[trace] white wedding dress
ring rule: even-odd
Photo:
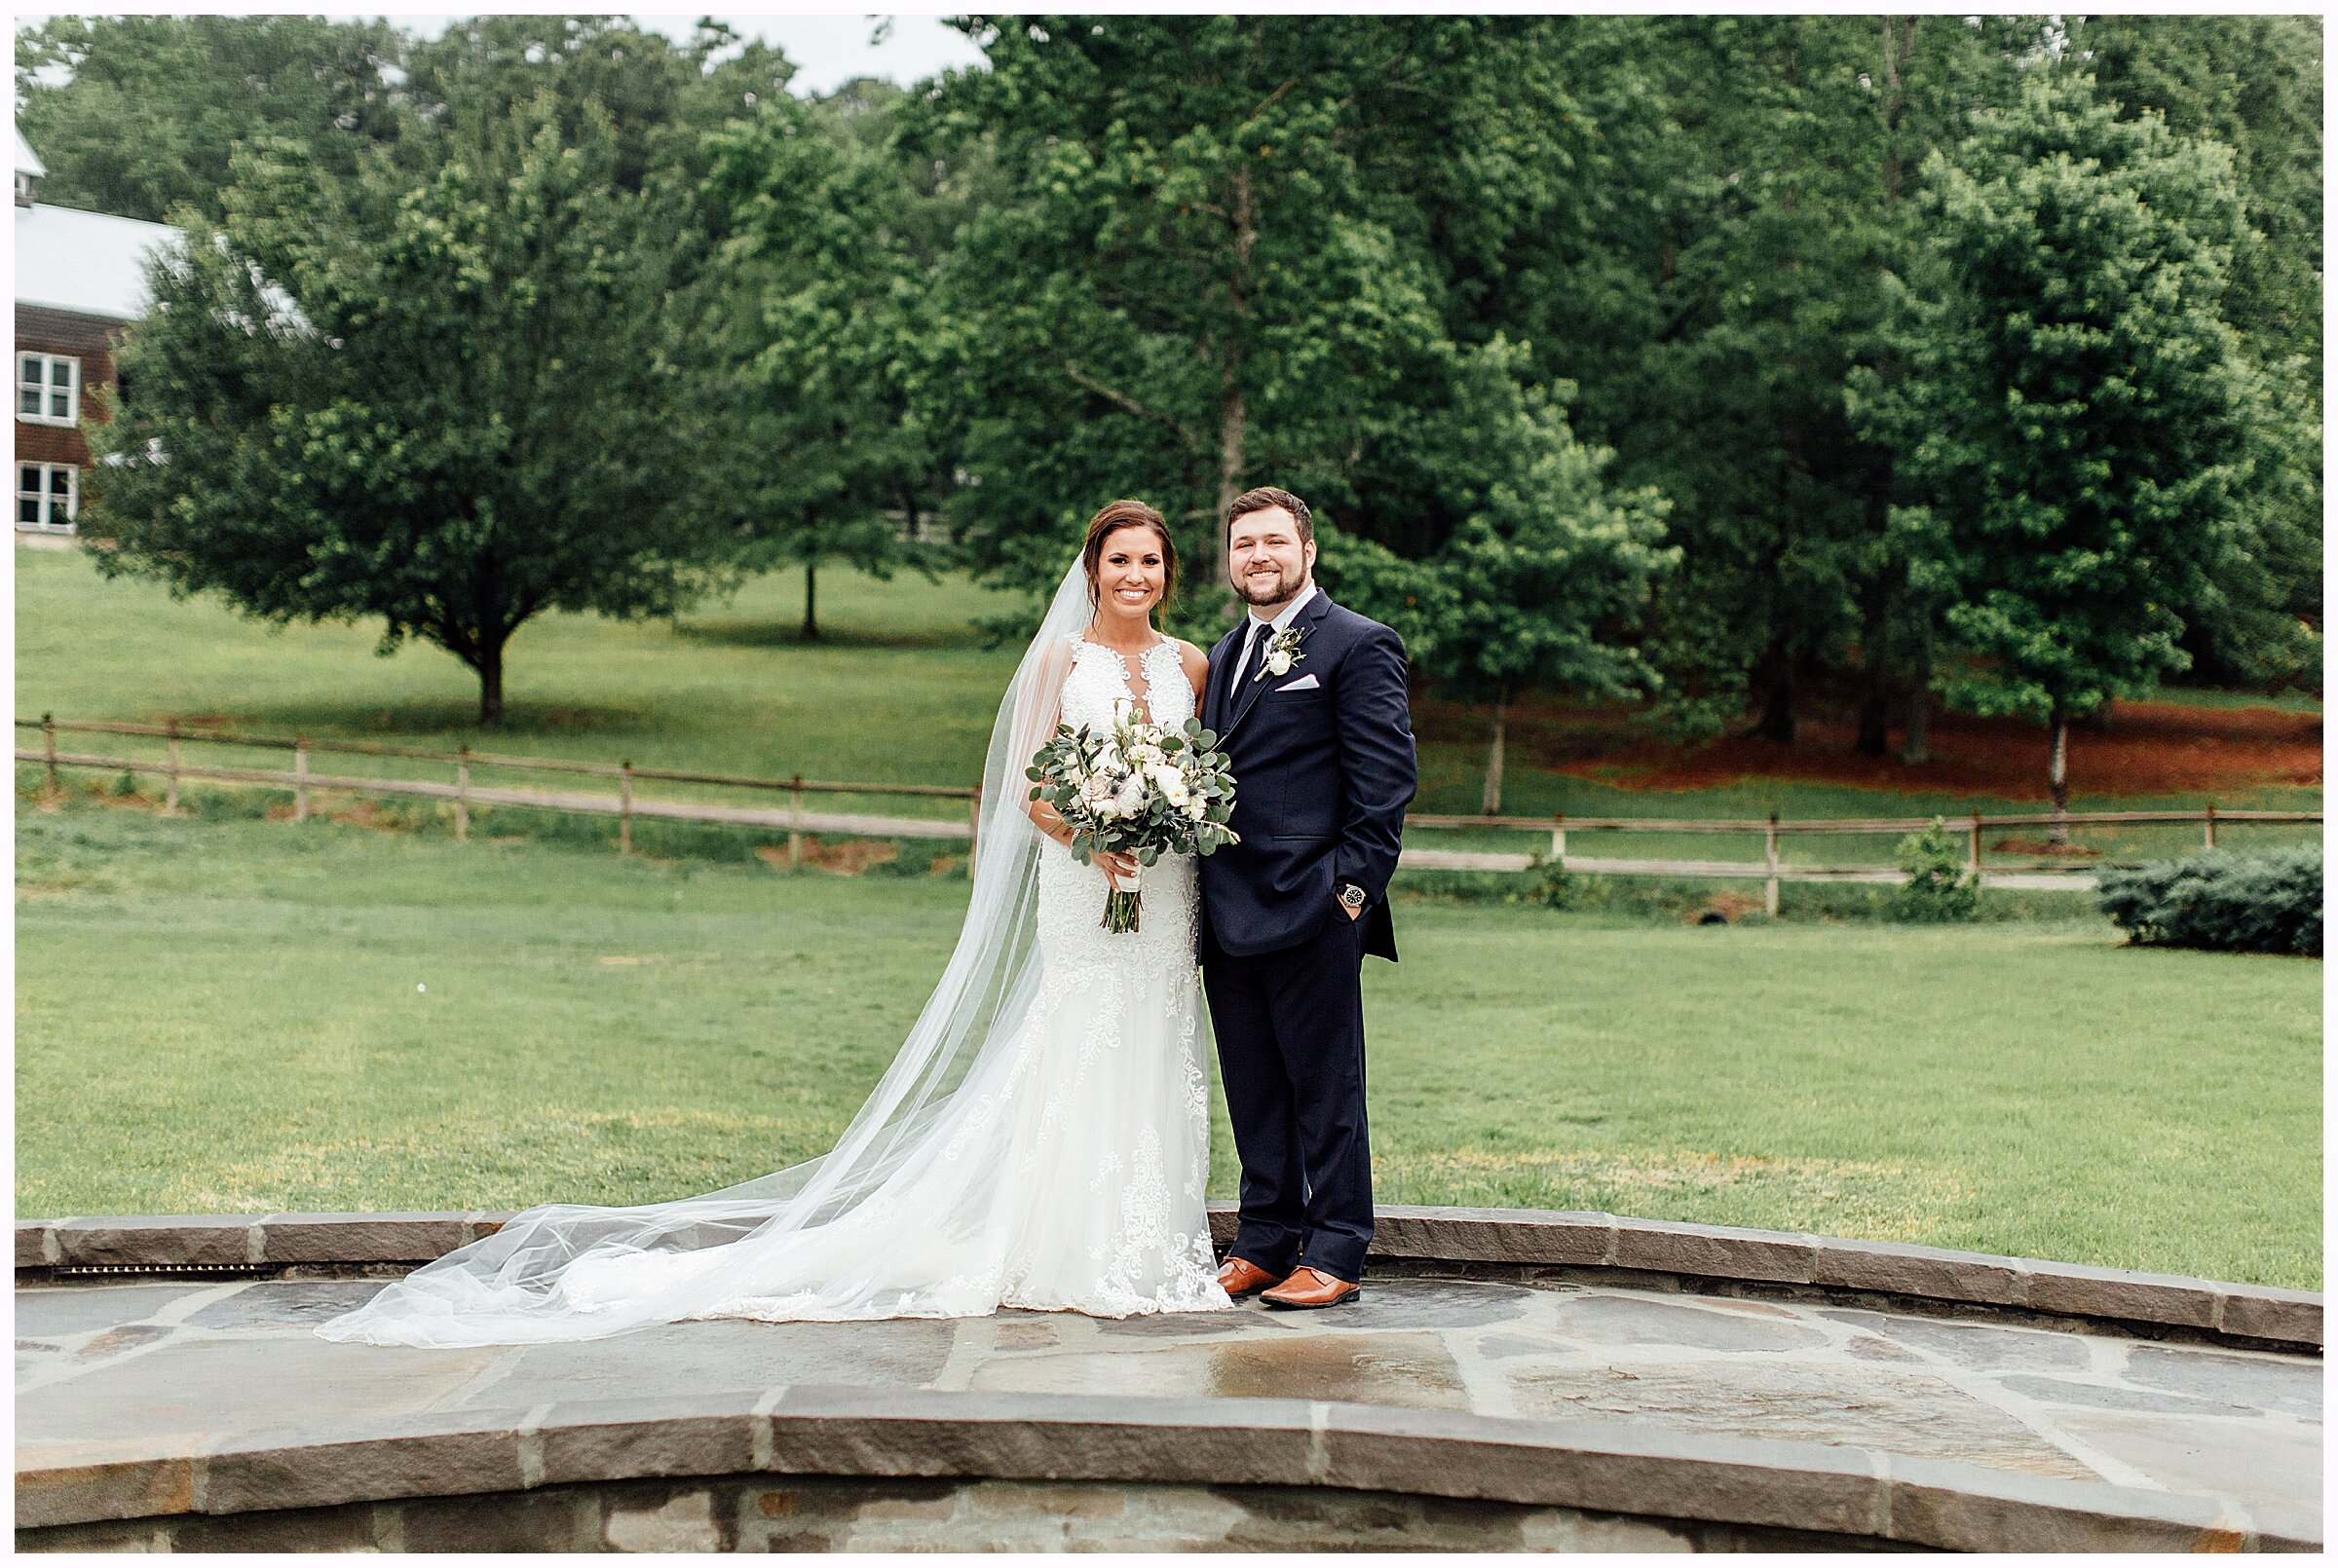
[[[1023,816],[1021,767],[1054,721],[1103,729],[1122,704],[1141,699],[1159,723],[1181,725],[1196,708],[1174,644],[1163,640],[1140,658],[1136,682],[1119,653],[1047,627],[1026,657],[995,733],[988,788],[1013,792],[1011,814],[993,798],[968,922],[949,970],[903,1051],[835,1152],[805,1166],[705,1197],[622,1210],[547,1205],[396,1284],[317,1330],[331,1339],[431,1346],[579,1340],[684,1319],[827,1321],[984,1315],[1005,1305],[1111,1317],[1226,1309],[1206,1218],[1208,1110],[1197,962],[1197,880],[1191,856],[1166,856],[1143,872],[1141,929],[1113,936],[1100,923],[1108,883]],[[980,920],[1021,920],[1028,930],[983,931]],[[1061,592],[1050,623],[1070,614]]]

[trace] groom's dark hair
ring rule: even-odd
[[[1294,519],[1298,535],[1302,544],[1313,541],[1311,515],[1305,503],[1289,491],[1274,487],[1259,487],[1244,492],[1229,504],[1221,539],[1229,539],[1232,524],[1240,515],[1278,506],[1286,510]]]

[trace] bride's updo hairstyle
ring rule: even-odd
[[[1095,514],[1089,523],[1081,555],[1090,605],[1097,608],[1100,601],[1099,576],[1102,556],[1109,537],[1119,529],[1135,527],[1150,528],[1159,540],[1163,566],[1163,593],[1155,609],[1165,606],[1175,593],[1177,575],[1177,553],[1164,518],[1155,510],[1140,501],[1122,499],[1112,502]]]

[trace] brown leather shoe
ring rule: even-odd
[[[1258,1293],[1281,1283],[1284,1277],[1277,1276],[1241,1257],[1228,1257],[1219,1271],[1218,1282],[1229,1296],[1237,1299]]]
[[[1263,1293],[1260,1299],[1270,1309],[1294,1310],[1326,1308],[1349,1303],[1360,1299],[1360,1284],[1341,1281],[1312,1267],[1302,1266],[1278,1287]]]

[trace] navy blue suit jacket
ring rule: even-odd
[[[1241,840],[1199,861],[1205,942],[1235,957],[1294,948],[1314,938],[1328,919],[1346,918],[1334,894],[1339,883],[1357,882],[1367,893],[1365,951],[1397,959],[1386,890],[1398,859],[1403,816],[1416,787],[1416,762],[1409,716],[1406,658],[1400,637],[1390,628],[1333,603],[1320,587],[1293,619],[1302,656],[1286,675],[1238,684],[1232,666],[1242,658],[1250,619],[1247,616],[1211,651],[1201,719],[1219,734],[1232,769],[1237,800],[1229,822]],[[1312,689],[1288,690],[1310,676]]]

